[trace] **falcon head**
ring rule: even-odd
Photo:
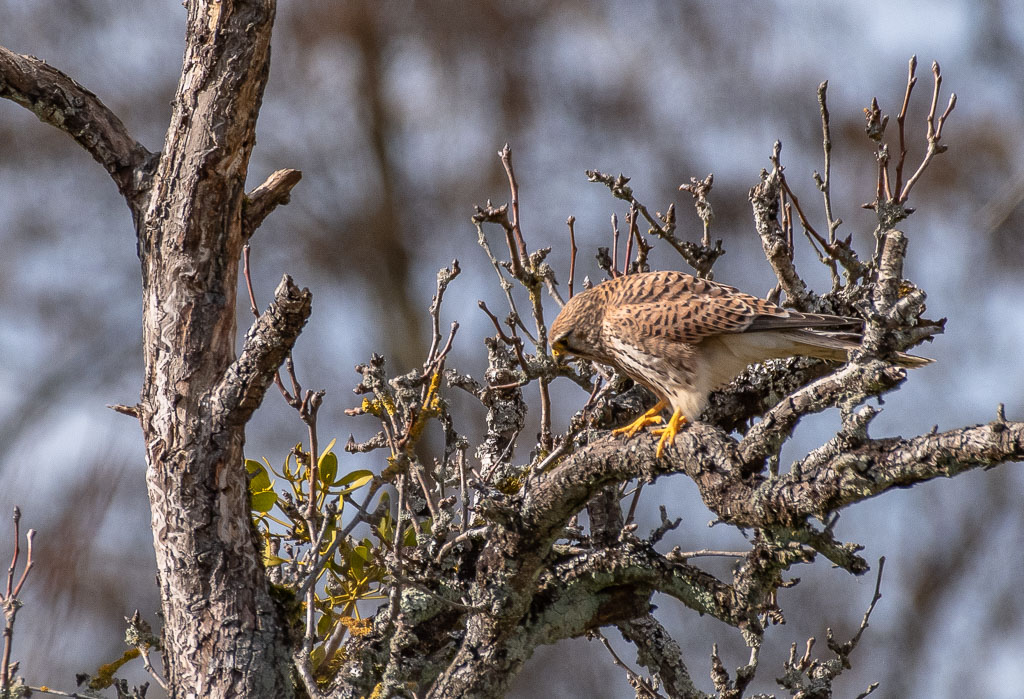
[[[556,360],[570,354],[608,364],[613,361],[603,349],[604,345],[601,339],[601,329],[603,321],[606,291],[599,285],[573,296],[563,308],[550,327],[550,333],[552,352]]]

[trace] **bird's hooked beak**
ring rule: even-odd
[[[570,333],[562,331],[551,338],[551,350],[552,356],[557,363],[563,363],[567,361],[571,352],[568,343],[568,337]]]

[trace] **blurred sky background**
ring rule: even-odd
[[[861,111],[876,95],[894,130],[911,54],[919,56],[918,83],[908,124],[911,169],[920,161],[934,59],[943,67],[942,107],[953,90],[960,99],[943,135],[950,151],[939,157],[912,195],[907,276],[928,292],[928,317],[949,317],[946,333],[918,352],[937,359],[887,399],[871,435],[914,434],[990,421],[1002,401],[1010,419],[1024,419],[1024,312],[1019,301],[1024,291],[1024,12],[1018,2],[630,2],[626,0],[427,2],[306,0],[279,4],[271,71],[250,172],[250,190],[276,168],[296,167],[305,173],[288,206],[274,212],[253,238],[253,274],[261,308],[284,272],[314,292],[314,314],[294,353],[303,386],[328,390],[320,421],[321,439],[369,438],[373,420],[345,417],[358,376],[351,368],[379,350],[397,373],[420,364],[430,343],[427,310],[437,269],[458,258],[464,271],[449,289],[441,321],[462,324],[448,366],[480,376],[485,360],[481,339],[491,329],[476,300],[503,314],[501,294],[469,222],[473,204],[509,199],[497,151],[509,141],[519,179],[523,230],[530,248],[549,247],[564,290],[568,266],[566,217],[577,217],[578,275],[599,279],[595,246],[610,244],[609,214],[627,210],[582,173],[588,167],[631,176],[637,197],[654,211],[677,201],[680,234],[697,240],[701,229],[680,183],[714,172],[714,235],[729,251],[715,266],[716,279],[763,296],[774,283],[754,232],[746,195],[779,138],[788,179],[821,232],[826,228],[811,172],[821,168],[821,133],[815,88],[827,78],[833,130],[833,205],[864,258],[871,254],[873,215],[859,206],[873,199],[875,166]],[[37,528],[37,560],[18,620],[14,652],[30,682],[71,690],[75,671],[90,671],[122,654],[123,618],[137,608],[155,623],[158,608],[141,435],[136,423],[104,406],[137,401],[142,378],[140,274],[129,212],[106,173],[77,145],[18,105],[0,100],[0,514],[20,504],[24,528]],[[1024,683],[1024,600],[1021,595],[1024,479],[1017,465],[884,495],[843,512],[836,534],[864,545],[868,561],[887,556],[881,599],[837,695],[854,696],[878,680],[880,697],[1015,697]],[[160,149],[181,64],[185,12],[180,4],[153,0],[0,0],[0,45],[47,60],[96,93],[150,150]],[[788,624],[769,630],[757,687],[772,692],[790,644],[815,636],[822,657],[827,626],[843,641],[854,632],[873,590],[874,572],[856,579],[821,562],[791,571],[802,583],[779,594]],[[513,697],[631,697],[633,693],[600,644],[577,639],[539,650],[516,681]],[[738,532],[705,526],[710,516],[686,479],[677,476],[646,492],[640,533],[656,525],[659,501],[685,523],[661,543],[666,548],[744,547]],[[660,596],[658,616],[676,633],[692,675],[707,691],[711,642],[718,641],[730,671],[747,659],[738,633]],[[248,431],[247,455],[279,462],[305,432],[273,390]],[[838,415],[827,414],[804,422],[784,456],[797,459],[838,425]],[[829,275],[800,241],[799,271],[822,292]],[[554,386],[561,422],[586,396],[568,381]],[[463,400],[460,432],[479,435],[483,413]],[[666,246],[655,244],[652,265],[683,270],[685,264]],[[10,551],[10,519],[2,516],[0,559]],[[244,296],[239,296],[241,333],[250,322]],[[712,560],[707,569],[728,577],[729,563]],[[624,659],[635,665],[635,655],[616,640]],[[342,469],[365,465],[345,455]]]

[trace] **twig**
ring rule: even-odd
[[[789,186],[784,174],[780,173],[780,179],[784,196],[788,197],[793,207],[796,211],[797,215],[804,230],[813,236],[814,240],[824,247],[828,246],[829,242],[822,237],[814,228],[807,219],[799,203],[797,196]],[[787,242],[792,250],[793,244],[791,234]],[[787,205],[787,211],[791,211]],[[790,213],[789,217],[792,218]]]
[[[559,443],[544,459],[531,469],[533,473],[538,475],[543,473],[565,453],[571,445],[572,440],[567,438],[562,438]]]
[[[828,232],[828,242],[833,245],[837,243],[836,232],[843,220],[834,218],[832,208],[830,184],[832,143],[830,127],[830,115],[827,105],[827,95],[828,81],[824,81],[818,86],[818,99],[822,123],[824,161],[823,174],[818,180],[818,185],[823,196],[825,213]]]
[[[309,521],[311,542],[316,535],[316,524],[315,519],[317,514],[316,495],[316,485],[318,477],[318,465],[319,453],[318,449],[317,416],[325,391],[320,390],[316,391],[307,391],[302,403],[302,408],[300,412],[300,416],[307,426],[307,432],[309,440],[309,500],[307,507],[306,516]]]
[[[113,410],[118,413],[126,415],[138,419],[140,415],[140,406],[137,404],[131,406],[122,404],[113,404],[105,406]]]
[[[447,341],[440,351],[427,367],[421,377],[425,381],[433,375],[443,371],[445,359],[451,351],[454,339],[460,327],[458,321],[453,321],[450,326],[450,330]],[[426,393],[429,388],[429,384],[425,383],[423,390],[424,401],[426,398]]]
[[[305,520],[311,546],[318,547],[320,538],[317,520],[318,511],[316,503],[316,484],[318,476],[318,457],[317,414],[325,392],[321,390],[315,392],[307,391],[299,410],[300,417],[307,426],[309,442],[309,468],[308,491],[309,499],[306,507]],[[315,591],[311,585],[306,594],[306,613],[304,641],[304,650],[307,656],[312,652],[315,641]],[[316,555],[314,550],[314,560]]]
[[[644,239],[639,230],[637,223],[637,216],[638,212],[631,205],[630,218],[630,236],[631,240],[635,240],[637,248],[636,260],[633,264],[633,268],[638,272],[645,272],[650,270],[647,264],[647,258],[652,246]]]
[[[634,236],[634,232],[636,229],[636,220],[638,213],[635,206],[631,205],[629,213],[627,215],[627,237],[624,258],[622,273],[624,275],[629,273],[630,259],[632,255],[632,247]]]
[[[614,211],[611,215],[612,235],[612,251],[610,269],[611,278],[618,276],[618,243],[620,234],[618,226],[618,219]],[[628,256],[627,261],[628,264]]]
[[[34,686],[28,688],[34,693],[38,692],[38,693],[56,696],[69,697],[76,699],[90,699],[92,695],[81,694],[77,692],[67,692],[46,686]]]
[[[495,328],[499,339],[510,346],[514,344],[513,338],[505,334],[496,315],[490,311],[485,302],[479,299],[478,306],[488,316]]]
[[[4,595],[0,596],[0,608],[3,612],[5,620],[3,635],[3,643],[2,660],[0,660],[0,696],[7,696],[10,685],[10,671],[15,619],[20,605],[18,598],[33,564],[33,543],[36,532],[31,528],[26,534],[27,545],[26,560],[21,576],[15,585],[13,581],[20,553],[20,508],[16,506],[13,509],[14,535],[14,550],[8,571]]]
[[[357,525],[364,522],[371,523],[372,513],[368,512],[367,507],[380,488],[379,482],[375,479],[369,487],[367,495],[362,504],[357,503],[347,493],[344,497],[345,502],[354,505],[357,509],[357,513],[341,531],[336,534],[333,542],[324,553],[320,554],[309,570],[305,580],[295,593],[296,598],[300,599],[304,598],[314,585],[319,576],[319,572],[323,567],[333,556],[340,544],[345,541]]]
[[[877,682],[872,682],[865,691],[857,695],[856,699],[864,699],[875,691],[881,684]]]
[[[707,198],[713,187],[713,172],[709,174],[704,180],[698,180],[694,177],[689,178],[691,183],[680,185],[679,190],[688,192],[692,195],[697,213],[703,225],[702,245],[706,248],[711,248],[710,226],[714,218],[714,213],[710,203]]]
[[[896,166],[895,186],[896,192],[900,191],[903,185],[903,170],[907,153],[905,134],[905,122],[911,94],[917,81],[916,74],[917,58],[914,54],[909,61],[907,85],[901,110],[897,118],[899,146],[899,155]]]
[[[927,136],[928,146],[925,156],[917,169],[900,192],[897,203],[901,204],[905,203],[911,191],[926,169],[935,155],[945,152],[948,148],[940,143],[943,127],[947,118],[955,107],[957,98],[955,93],[951,93],[948,104],[943,113],[936,119],[936,113],[938,98],[942,80],[939,64],[933,61],[932,70],[934,78],[934,85],[929,114],[927,120]]]
[[[700,557],[719,557],[742,558],[746,557],[749,552],[705,549],[685,552],[671,552],[671,558],[676,559],[686,559]]]
[[[477,538],[484,539],[492,528],[489,524],[484,526],[465,530],[444,544],[439,551],[435,558],[435,562],[440,563],[444,560],[445,556],[456,546],[461,543]]]
[[[524,372],[528,372],[528,363],[523,352],[523,342],[520,337],[506,335],[502,329],[498,319],[488,308],[482,300],[478,302],[478,307],[488,315],[494,326],[500,340],[514,349],[518,361]],[[514,332],[514,326],[512,328]],[[492,386],[491,388],[497,388]]]
[[[540,444],[542,449],[546,450],[550,450],[552,446],[551,419],[551,405],[548,385],[552,379],[542,376],[539,380],[539,390],[541,403],[540,432]]]
[[[677,518],[674,520],[670,520],[667,515],[667,508],[663,505],[659,505],[659,513],[661,522],[658,527],[651,531],[648,541],[653,545],[658,543],[670,531],[675,529],[680,525],[682,518]]]
[[[571,299],[574,294],[574,285],[576,254],[578,250],[575,241],[574,229],[575,217],[570,215],[567,220],[567,225],[569,230],[570,244],[570,263],[568,280],[569,298]]]
[[[434,491],[433,485],[434,479],[426,471],[426,467],[417,459],[410,459],[410,469],[414,474],[419,484],[431,516],[432,521],[438,521],[439,517],[438,505],[437,500],[439,496]]]
[[[243,262],[243,277],[246,284],[250,305],[250,311],[258,321],[260,317],[251,276],[250,257],[250,246],[247,241],[243,246],[242,254]],[[288,405],[294,408],[298,408],[298,387],[294,395],[287,391],[280,376],[279,367],[274,373],[274,382]],[[297,386],[294,377],[294,370],[290,352],[285,359],[293,380],[293,386]]]
[[[501,271],[503,265],[496,258],[487,241],[482,224],[486,221],[494,222],[494,219],[490,217],[494,210],[488,205],[488,209],[481,209],[477,207],[479,213],[472,218],[478,232],[478,243],[485,251],[498,278],[511,310],[510,321],[513,325],[519,327],[532,342],[536,341],[521,319],[512,295],[512,284],[504,276]],[[506,230],[507,234],[512,230],[510,226]],[[520,276],[522,276],[522,269],[520,264]],[[507,224],[507,216],[503,221]],[[511,246],[511,237],[509,241]]]
[[[277,206],[286,205],[290,199],[290,192],[302,177],[301,171],[293,169],[282,169],[274,172],[260,185],[247,195],[242,217],[243,235],[245,240],[249,240],[255,231],[265,219]]]
[[[794,233],[793,202],[787,200],[787,191],[792,191],[784,188],[781,201],[783,202],[783,226],[786,232],[786,240],[789,248],[795,250]],[[819,258],[823,260],[824,258],[823,254],[819,252]],[[818,252],[816,247],[812,242],[812,247]]]
[[[246,283],[250,305],[250,310],[254,317],[259,318],[259,313],[256,301],[251,277],[250,258],[250,246],[248,242],[243,245],[242,253],[243,263],[243,276]]]
[[[521,260],[528,260],[528,254],[522,234],[520,224],[518,186],[511,161],[511,150],[507,142],[499,154],[509,181],[512,213],[511,226],[511,234],[512,238],[509,242],[510,253],[512,258],[513,274],[518,277],[523,271]],[[511,241],[514,240],[514,247]]]
[[[487,607],[469,605],[449,599],[434,592],[424,585],[404,576],[392,574],[395,579],[427,595],[436,600],[457,610],[474,613],[487,612]]]
[[[311,538],[311,544],[309,549],[304,556],[307,566],[311,566],[317,562],[319,555],[319,551],[328,528],[329,527],[325,526],[320,528],[315,539]],[[331,509],[333,515],[335,506],[333,502],[327,506]]]
[[[787,244],[778,219],[778,211],[782,188],[781,142],[775,141],[770,159],[773,167],[770,173],[762,170],[760,182],[751,190],[749,198],[753,208],[756,229],[761,241],[763,250],[768,261],[787,296],[788,303],[798,310],[806,310],[813,302],[813,296],[797,272],[794,264],[792,250]]]
[[[441,337],[440,328],[440,308],[447,285],[460,274],[461,270],[458,259],[453,259],[451,267],[443,268],[437,272],[436,283],[436,290],[429,308],[429,313],[432,323],[432,338],[425,365],[431,365],[437,357],[437,352]]]
[[[844,661],[848,660],[848,656],[857,646],[863,633],[867,629],[869,619],[877,603],[881,599],[880,586],[884,568],[885,556],[879,558],[878,570],[876,578],[876,583],[871,601],[863,616],[857,632],[851,640],[841,646],[842,653],[837,652]]]
[[[313,699],[318,699],[323,696],[316,681],[311,665],[311,659],[308,653],[296,654],[293,662],[304,688],[309,696]]]
[[[633,670],[624,663],[615,652],[606,638],[600,631],[593,631],[594,635],[608,651],[612,657],[614,664],[622,669],[626,672],[630,684],[636,691],[638,697],[643,696],[652,699],[665,699],[665,697],[656,691],[651,685],[649,681]]]
[[[640,482],[635,489],[627,515],[624,522],[624,525],[628,525],[633,522],[639,500],[643,490],[644,483]]]
[[[601,183],[608,187],[613,196],[636,206],[640,213],[659,237],[663,234],[671,234],[674,229],[674,216],[671,224],[667,221],[658,221],[651,215],[646,207],[634,198],[632,188],[628,186],[630,178],[620,174],[616,177],[601,172],[597,170],[587,170],[585,174],[591,182]],[[669,208],[674,212],[674,206]]]
[[[466,467],[465,448],[458,451],[457,461],[459,472],[460,502],[461,504],[461,527],[464,532],[468,531],[469,523],[469,511],[468,494],[466,484]]]
[[[659,683],[658,688],[674,699],[708,699],[708,695],[696,688],[683,660],[681,650],[677,642],[655,618],[651,613],[616,625],[626,639],[635,645],[637,650],[637,662],[646,667],[653,679]]]
[[[148,645],[141,645],[137,647],[143,663],[143,667],[156,683],[166,692],[168,692],[168,687],[166,683],[155,670],[149,658],[149,649]]]
[[[292,385],[292,391],[290,395],[285,391],[286,400],[290,397],[289,403],[293,408],[298,409],[300,405],[299,397],[302,391],[300,384],[297,378],[293,359],[290,353],[285,357],[285,367]]]
[[[840,255],[845,258],[844,267],[850,260],[851,251],[841,249],[839,245],[823,238],[814,228],[807,219],[799,204],[798,198],[789,186],[783,174],[781,176],[783,196],[788,196],[797,214],[806,237],[822,263],[829,267],[833,282],[833,288],[838,286],[839,277],[836,267],[836,261]],[[792,228],[792,216],[789,202],[784,209],[789,218],[788,235],[788,246],[793,249]],[[821,245],[823,250],[819,251],[817,245]],[[853,262],[856,262],[854,254]]]
[[[664,214],[658,213],[656,217],[651,215],[648,209],[635,198],[632,188],[628,186],[629,178],[621,174],[616,177],[594,170],[587,170],[586,175],[589,181],[604,184],[611,192],[613,196],[631,204],[650,226],[649,233],[666,242],[675,249],[694,270],[702,277],[708,277],[715,260],[724,253],[719,241],[714,247],[698,245],[689,241],[679,240],[675,234],[676,227],[675,206],[671,203]]]

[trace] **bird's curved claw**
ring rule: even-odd
[[[666,444],[673,442],[680,428],[688,422],[687,418],[677,410],[672,415],[665,427],[654,430],[652,430],[652,434],[660,436],[656,452],[656,458],[661,458]]]
[[[613,430],[612,434],[616,436],[624,434],[626,439],[630,439],[649,425],[658,424],[662,422],[660,413],[667,405],[664,401],[660,401],[653,407],[647,411],[634,421],[622,427]]]

